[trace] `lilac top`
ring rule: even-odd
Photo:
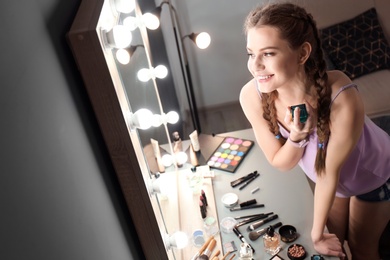
[[[384,131],[376,125],[366,116],[362,133],[356,145],[342,167],[340,173],[339,183],[336,192],[336,196],[341,197],[348,197],[366,193],[371,191],[383,185],[390,177],[390,136]],[[318,137],[315,129],[313,133],[309,136],[309,143],[305,148],[304,154],[298,164],[309,178],[316,183],[315,161],[318,145]],[[357,88],[356,84],[348,84],[340,89],[332,99],[332,103],[342,91],[351,87]],[[280,132],[283,137],[287,139],[290,133],[279,123]]]

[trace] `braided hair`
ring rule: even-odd
[[[317,132],[319,143],[315,164],[315,168],[318,175],[321,175],[325,168],[326,149],[325,145],[329,139],[330,131],[329,125],[330,121],[331,88],[327,85],[328,77],[326,70],[326,65],[323,54],[319,33],[315,22],[311,14],[307,13],[304,8],[291,3],[282,3],[277,4],[269,4],[262,7],[257,7],[250,12],[245,21],[244,26],[245,33],[252,28],[265,25],[274,27],[278,29],[282,38],[287,41],[292,49],[298,49],[305,42],[311,43],[312,51],[304,66],[305,72],[310,83],[315,86],[317,97],[317,114],[318,118],[317,125]],[[267,93],[262,93],[263,118],[268,121],[269,129],[275,136],[280,136],[279,128],[277,123],[275,101],[277,97],[277,91]],[[286,141],[281,138],[279,140],[283,143]]]

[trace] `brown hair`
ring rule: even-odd
[[[307,13],[304,8],[290,3],[281,3],[277,4],[269,4],[262,7],[257,7],[250,12],[245,21],[244,26],[245,33],[252,28],[265,25],[274,27],[279,30],[281,38],[287,41],[292,49],[296,49],[306,42],[310,43],[312,47],[312,51],[305,64],[305,72],[308,79],[315,85],[317,94],[317,114],[318,118],[317,127],[317,131],[319,143],[326,144],[330,134],[329,124],[330,116],[331,90],[327,83],[328,77],[326,71],[326,64],[324,59],[318,30],[315,22],[311,14]],[[269,123],[269,129],[276,136],[280,135],[279,129],[276,118],[276,110],[274,102],[277,97],[277,91],[269,93],[262,93],[263,116]],[[318,148],[315,165],[316,172],[320,175],[325,168],[326,146],[322,148]]]

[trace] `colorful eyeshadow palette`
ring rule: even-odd
[[[253,141],[232,137],[225,137],[222,142],[207,161],[207,165],[208,165],[212,168],[214,168],[230,172],[234,172],[238,167],[244,158],[250,150],[254,143]]]

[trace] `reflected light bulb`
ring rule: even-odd
[[[171,111],[167,113],[167,123],[174,124],[176,124],[179,120],[179,115],[178,113],[174,111]]]
[[[141,69],[140,69],[137,74],[138,79],[143,82],[146,82],[151,79],[151,74],[149,69],[145,68]]]
[[[184,152],[180,152],[176,154],[176,160],[178,164],[185,164],[187,162],[188,158],[187,154]]]
[[[132,34],[125,25],[115,25],[111,30],[105,33],[107,43],[110,47],[119,48],[124,48],[130,45],[130,44],[132,40]]]
[[[132,12],[135,8],[135,1],[133,0],[115,0],[115,6],[117,11],[123,13],[128,13]]]
[[[128,64],[130,61],[130,54],[124,49],[118,49],[116,52],[116,57],[118,61],[119,62],[124,65]]]
[[[157,114],[154,114],[152,120],[152,125],[153,127],[157,127],[163,124],[163,121],[161,115]]]
[[[160,26],[160,22],[157,16],[154,15],[150,13],[146,13],[142,15],[142,19],[144,24],[145,24],[145,27],[151,30],[155,30],[156,29]]]
[[[152,121],[153,115],[151,111],[147,109],[141,108],[143,109],[140,109],[133,114],[131,116],[130,121],[132,126],[143,130],[150,128],[152,124]]]
[[[163,65],[158,65],[156,68],[155,66],[154,73],[156,77],[161,79],[165,78],[168,74],[168,69]]]
[[[203,49],[207,48],[210,44],[211,40],[211,38],[209,34],[205,32],[201,32],[196,38],[195,41],[198,48]]]
[[[157,193],[161,194],[162,195],[168,195],[171,189],[169,181],[164,175],[160,175],[159,177],[155,179],[151,179],[149,183],[149,190],[150,194]]]
[[[163,164],[165,167],[169,167],[173,164],[173,160],[172,155],[168,154],[164,154],[166,155],[163,155],[161,159]]]
[[[138,22],[137,18],[132,16],[129,16],[123,19],[123,25],[129,28],[130,31],[133,31],[138,28]]]

